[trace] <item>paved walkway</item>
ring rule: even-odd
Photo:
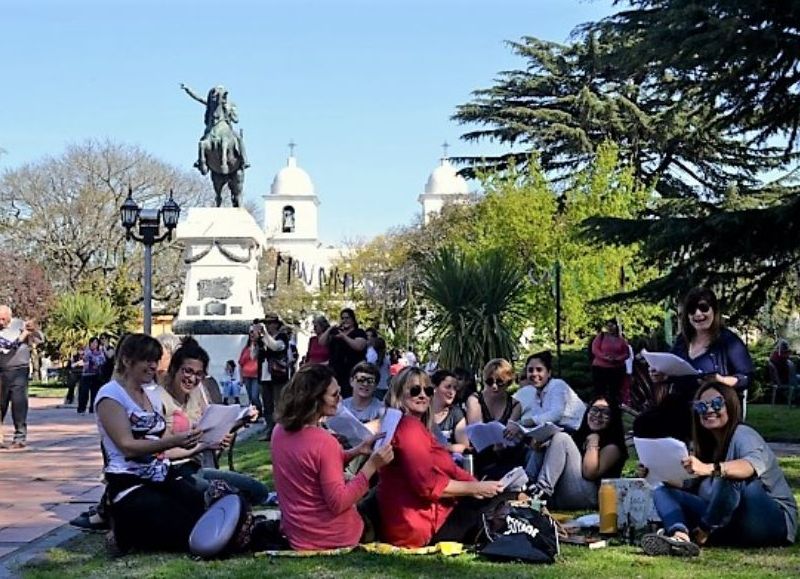
[[[61,400],[49,398],[31,398],[28,422],[28,448],[21,450],[0,450],[0,577],[4,574],[3,564],[17,558],[32,545],[51,534],[99,499],[104,489],[100,481],[102,460],[99,448],[99,439],[93,415],[79,416],[74,408],[56,408]],[[10,442],[13,431],[8,415],[3,430],[6,444]]]

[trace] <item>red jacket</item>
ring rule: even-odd
[[[455,505],[457,499],[442,497],[442,493],[451,480],[472,481],[473,477],[455,464],[450,454],[433,436],[420,420],[411,416],[403,416],[393,437],[394,460],[381,470],[377,490],[377,496],[381,517],[383,539],[391,544],[406,547],[420,547],[426,545],[443,524]]]

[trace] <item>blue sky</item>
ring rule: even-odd
[[[202,132],[202,107],[178,89],[181,81],[203,94],[213,85],[225,84],[238,108],[252,167],[246,172],[246,197],[260,204],[276,172],[285,165],[290,140],[296,141],[298,163],[310,173],[320,198],[320,237],[327,242],[376,235],[393,226],[409,223],[420,210],[416,199],[441,155],[441,142],[449,141],[451,156],[497,151],[491,144],[468,145],[458,139],[466,129],[449,120],[457,105],[468,101],[472,90],[490,86],[497,72],[523,66],[503,42],[527,35],[563,42],[576,25],[611,14],[610,0],[297,0],[293,1],[119,0],[5,0],[0,48],[6,82],[0,112],[0,171],[62,152],[66,144],[96,138],[138,145],[167,162],[190,169],[196,155],[196,143]]]

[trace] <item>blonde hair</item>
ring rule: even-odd
[[[406,414],[406,409],[403,402],[407,384],[415,377],[419,377],[419,384],[422,388],[433,387],[431,380],[427,373],[423,370],[417,367],[407,367],[392,378],[385,400],[386,407],[395,408]],[[428,409],[421,418],[424,425],[432,432],[434,427],[434,417],[432,399],[431,400]]]
[[[513,366],[506,360],[501,358],[497,358],[489,361],[483,368],[482,375],[484,382],[494,374],[498,374],[505,381],[514,381],[516,377]]]

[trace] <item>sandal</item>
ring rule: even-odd
[[[665,535],[663,529],[655,533],[651,533],[644,535],[641,541],[641,546],[645,554],[653,556],[664,556],[695,557],[700,554],[700,547],[693,542],[679,539]]]

